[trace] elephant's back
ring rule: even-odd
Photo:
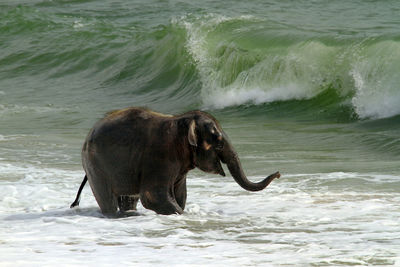
[[[136,142],[143,143],[146,138],[144,138],[150,134],[149,130],[157,128],[158,120],[154,119],[151,114],[145,110],[140,108],[128,108],[114,111],[112,111],[106,114],[106,116],[95,124],[89,133],[86,140],[87,144],[94,144],[98,146],[122,146],[131,145]]]
[[[153,111],[149,109],[140,107],[129,107],[124,109],[114,110],[107,113],[103,120],[113,120],[122,118],[125,119],[141,120],[141,119],[145,120],[152,119],[152,120],[163,119],[173,118],[174,116],[169,114],[165,114]]]

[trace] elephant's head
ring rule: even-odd
[[[206,113],[198,112],[189,123],[188,137],[189,143],[194,149],[194,163],[196,167],[206,172],[218,174],[225,176],[225,174],[220,162],[226,164],[231,174],[237,183],[243,188],[250,191],[258,191],[263,189],[275,178],[279,178],[280,176],[279,172],[272,174],[260,182],[256,183],[249,181],[245,175],[238,156],[227,136],[222,129],[217,121],[210,115]]]

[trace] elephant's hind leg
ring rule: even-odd
[[[102,196],[100,200],[97,201],[99,205],[101,210],[104,215],[113,217],[114,216],[117,214],[117,197],[110,192],[107,192],[107,194]]]
[[[96,179],[90,183],[93,193],[98,204],[103,214],[107,216],[115,216],[117,212],[118,203],[116,195],[112,192],[112,188],[111,186],[103,176],[95,176]]]
[[[136,210],[137,204],[139,199],[139,195],[123,195],[118,197],[118,203],[119,209],[122,213],[123,212],[131,210]]]

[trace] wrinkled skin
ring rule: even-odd
[[[225,163],[236,182],[245,189],[251,191],[258,191],[264,189],[273,179],[281,177],[278,171],[257,183],[250,182],[245,176],[239,159],[233,147],[217,121],[209,114],[199,111],[193,111],[177,116],[165,115],[141,108],[129,108],[109,113],[92,128],[87,137],[82,150],[82,161],[86,176],[82,183],[75,201],[70,207],[79,205],[80,193],[87,179],[103,214],[114,217],[118,211],[123,212],[130,210],[136,210],[136,206],[139,199],[145,208],[150,209],[160,214],[182,214],[185,207],[187,193],[186,188],[186,176],[188,171],[197,167],[206,172],[226,176],[220,162]]]

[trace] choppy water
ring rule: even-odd
[[[181,265],[335,266],[400,265],[400,74],[399,2],[395,1],[89,1],[82,0],[48,1],[6,1],[0,1],[0,189],[0,266],[10,266]],[[140,216],[108,220],[102,216],[88,186],[84,189],[80,209],[69,209],[84,174],[80,164],[80,148],[89,128],[107,111],[128,106],[146,106],[162,112],[177,113],[193,109],[204,109],[217,117],[235,146],[250,179],[255,181],[277,170],[281,170],[282,178],[273,182],[266,190],[256,193],[245,192],[229,177],[219,177],[196,171],[188,173],[188,206],[182,216],[161,216],[139,206]]]

